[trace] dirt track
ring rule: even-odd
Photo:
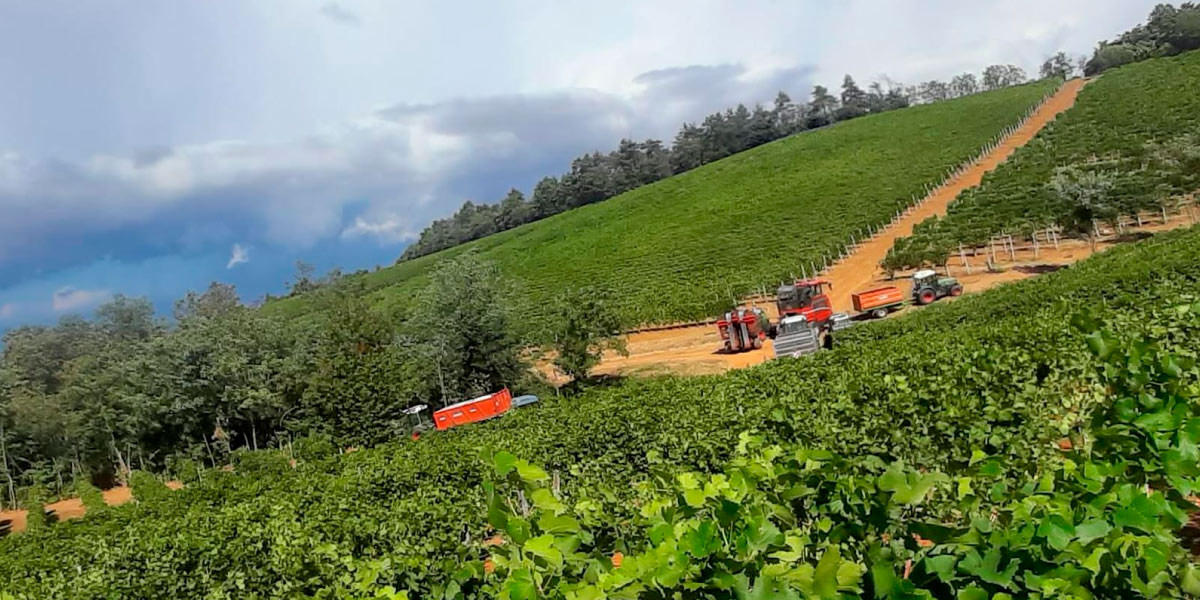
[[[924,199],[916,208],[871,239],[857,247],[852,255],[831,268],[825,277],[835,283],[830,298],[835,310],[845,311],[851,309],[851,294],[873,287],[884,277],[879,264],[898,238],[911,235],[914,226],[931,216],[946,214],[949,204],[964,190],[979,185],[984,174],[1000,165],[1018,148],[1029,142],[1040,130],[1073,105],[1079,91],[1086,82],[1081,79],[1075,79],[1067,82],[1030,117],[1021,127],[1005,138],[989,153],[961,174],[951,179]]]
[[[1073,105],[1084,80],[1074,79],[1065,84],[1020,127],[974,164],[923,199],[918,206],[867,241],[859,245],[851,256],[830,268],[824,277],[834,283],[830,297],[836,311],[847,311],[851,309],[850,294],[880,285],[885,279],[879,264],[897,238],[910,235],[915,225],[933,215],[944,215],[950,203],[962,191],[980,184],[983,175],[1003,162],[1018,148],[1029,142],[1043,127]],[[613,354],[605,357],[595,370],[597,374],[644,375],[663,373],[692,374],[714,373],[761,363],[773,355],[769,344],[761,350],[729,355],[715,353],[720,343],[715,326],[704,325],[632,334],[627,337],[628,358]],[[979,273],[961,278],[968,292],[980,291],[997,284],[1032,276],[1029,272],[1013,269],[1000,273]],[[1073,262],[1090,253],[1079,249],[1069,250],[1064,246],[1070,257],[1046,256],[1041,260]],[[768,308],[774,319],[773,305]]]

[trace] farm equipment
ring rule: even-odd
[[[420,413],[428,409],[427,404],[420,404],[406,408],[403,412],[406,416],[410,431],[410,435],[414,440],[419,438],[422,433],[434,427],[433,423],[421,417]]]
[[[832,287],[831,283],[824,279],[812,278],[797,281],[791,284],[784,284],[778,287],[776,305],[781,319],[791,316],[803,316],[808,322],[823,323],[831,318],[833,314],[829,298],[825,291],[826,287]]]
[[[773,345],[775,358],[786,356],[798,357],[832,347],[833,339],[832,333],[849,327],[852,323],[849,316],[844,313],[832,313],[830,317],[823,322],[810,321],[803,315],[785,316],[779,323]]]
[[[875,318],[884,318],[889,312],[903,307],[906,303],[905,295],[900,289],[894,286],[888,286],[850,295],[855,312],[859,315]]]
[[[728,353],[739,352],[761,348],[766,338],[771,336],[772,330],[769,318],[761,308],[753,307],[739,307],[727,312],[716,322],[723,344],[723,351]]]
[[[524,395],[513,398],[508,387],[500,391],[447,406],[433,413],[432,424],[420,418],[420,412],[426,409],[426,405],[418,405],[405,410],[409,416],[416,416],[417,424],[411,429],[411,439],[418,440],[423,432],[434,427],[438,430],[443,430],[504,415],[514,409],[536,404],[540,401],[536,395]]]
[[[948,296],[956,297],[963,293],[963,287],[955,277],[941,277],[934,270],[924,269],[914,273],[912,277],[912,297],[914,302],[919,305],[927,305],[941,298]]]
[[[498,392],[453,404],[434,412],[433,417],[436,428],[442,430],[461,425],[484,420],[498,416],[508,411],[512,405],[512,396],[507,387]]]
[[[777,289],[777,307],[781,319],[777,329],[774,344],[774,356],[798,356],[815,352],[832,346],[832,333],[850,325],[849,316],[843,313],[834,313],[828,296],[824,291],[833,285],[825,279],[813,278],[782,285]]]
[[[825,290],[833,285],[825,279],[811,278],[778,287],[776,304],[780,318],[779,323],[773,327],[764,311],[758,308],[738,307],[726,313],[717,322],[725,352],[738,352],[762,348],[765,338],[772,337],[775,357],[804,355],[832,346],[833,333],[850,326],[855,318],[881,318],[909,303],[910,299],[897,286],[888,286],[852,294],[851,299],[856,314],[835,313]],[[932,270],[921,270],[912,276],[911,303],[926,305],[946,296],[957,296],[963,293],[963,286],[954,277],[942,277]]]
[[[897,286],[888,286],[857,293],[850,295],[855,313],[854,318],[881,318],[911,302],[920,305],[927,305],[945,296],[960,296],[963,292],[963,286],[954,277],[939,277],[935,271],[926,269],[918,271],[912,275],[911,295],[907,297]]]

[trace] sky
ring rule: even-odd
[[[89,312],[115,294],[150,298],[164,315],[174,300],[215,280],[235,284],[245,302],[284,292],[298,259],[315,265],[319,273],[337,266],[346,271],[391,264],[427,223],[453,213],[465,201],[496,202],[513,186],[528,193],[538,178],[567,171],[571,157],[614,148],[621,137],[672,139],[680,124],[739,103],[770,102],[781,89],[800,100],[818,83],[835,89],[848,72],[862,84],[885,77],[908,84],[1012,62],[1033,75],[1044,58],[1060,49],[1076,56],[1144,20],[1156,0],[735,1],[673,0],[586,3],[507,0],[443,3],[371,0],[0,1],[0,330]]]

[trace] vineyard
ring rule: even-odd
[[[1059,272],[894,319],[852,329],[832,351],[719,376],[633,380],[473,426],[343,455],[321,439],[298,440],[291,451],[239,452],[233,470],[185,473],[186,489],[171,493],[142,476],[133,491],[139,502],[0,540],[0,589],[16,598],[350,598],[601,597],[670,596],[676,589],[764,597],[1026,597],[1036,595],[1173,597],[1198,586],[1173,532],[1187,519],[1182,505],[1196,479],[1195,361],[1200,335],[1200,231],[1192,228],[1121,247]],[[478,450],[494,449],[486,463]]]
[[[832,261],[855,240],[889,222],[899,210],[909,207],[954,166],[964,163],[1025,114],[1057,84],[1045,81],[853,120],[774,142],[591,206],[587,206],[458,247],[344,281],[338,285],[354,286],[381,308],[403,308],[436,262],[473,248],[497,264],[506,277],[517,283],[528,311],[535,314],[556,295],[572,286],[596,285],[610,289],[621,299],[622,318],[629,324],[670,322],[710,316],[740,295]],[[294,315],[313,309],[314,299],[303,296],[269,303],[265,310]]]
[[[1151,60],[1129,65],[1105,73],[1082,90],[1075,106],[1016,153],[1009,161],[984,178],[983,184],[960,195],[950,206],[946,217],[919,224],[912,237],[897,241],[887,266],[901,268],[941,262],[961,244],[969,247],[986,244],[993,235],[1003,233],[1028,238],[1035,230],[1079,220],[1073,233],[1086,234],[1092,220],[1106,224],[1143,212],[1171,211],[1181,200],[1193,198],[1200,184],[1200,95],[1195,94],[1200,82],[1200,51],[1175,57]],[[1075,180],[1083,179],[1102,183],[1104,192],[1082,210],[1074,209],[1051,185],[1057,173],[1065,171]]]

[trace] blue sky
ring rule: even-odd
[[[769,102],[779,89],[804,98],[815,82],[835,88],[847,72],[863,84],[884,77],[910,83],[1012,62],[1033,72],[1044,57],[1060,49],[1078,55],[1144,19],[1153,3],[1135,0],[864,2],[711,2],[691,0],[589,3],[507,1],[443,3],[351,0],[38,1],[0,0],[0,318],[0,330],[26,323],[48,323],[68,313],[87,313],[114,293],[150,297],[165,314],[174,300],[215,280],[234,283],[247,301],[284,290],[296,260],[348,270],[391,264],[426,223],[451,213],[466,200],[492,203],[514,186],[527,192],[541,175],[561,173],[578,153],[612,149],[621,137],[671,139],[680,123],[738,103]]]

